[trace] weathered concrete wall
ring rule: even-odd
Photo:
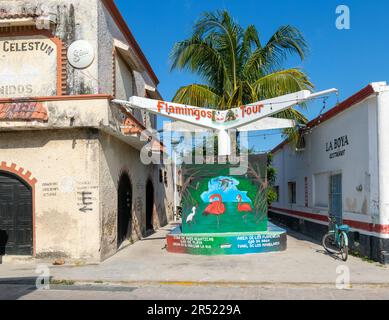
[[[140,161],[139,152],[112,136],[101,133],[99,139],[101,144],[100,153],[100,182],[101,216],[102,224],[101,245],[102,251],[101,253],[103,260],[112,255],[117,251],[118,185],[121,174],[126,173],[130,178],[132,186],[132,235],[131,240],[134,241],[141,239],[145,234],[146,230],[146,185],[148,180],[152,181],[154,188],[154,198],[155,200],[154,209],[153,223],[155,227],[165,226],[168,221],[166,214],[165,203],[166,199],[163,195],[164,191],[155,178],[154,172],[155,167],[143,165]]]
[[[99,141],[96,132],[92,130],[63,130],[59,131],[46,131],[14,132],[0,132],[0,162],[6,162],[8,166],[14,163],[19,167],[32,172],[32,177],[37,179],[35,199],[36,223],[36,252],[38,257],[56,257],[60,256],[91,261],[99,261],[100,240],[99,207],[100,198],[99,189]],[[91,198],[92,205],[85,205],[83,199],[86,194]]]
[[[9,0],[0,0],[0,11],[4,14],[40,14],[48,12],[53,13],[57,16],[57,23],[52,29],[53,34],[62,40],[67,47],[73,42],[80,39],[87,40],[97,52],[98,47],[97,34],[97,2],[100,0],[85,0],[81,1],[67,0]],[[74,69],[68,65],[67,70],[68,94],[90,94],[99,92],[97,80],[98,73],[97,58],[94,63],[88,68],[88,76],[83,72]]]
[[[168,222],[173,220],[174,208],[174,196],[173,173],[173,169],[171,165],[163,165],[159,166],[153,165],[153,178],[155,182],[156,196],[157,200],[156,205],[157,215],[154,221],[155,226],[160,227],[164,226]],[[167,185],[159,181],[159,174],[161,169],[166,171],[168,180]]]
[[[117,252],[118,184],[122,172],[128,173],[133,187],[132,214],[132,241],[137,241],[146,235],[146,185],[148,180],[152,181],[154,189],[154,205],[153,224],[155,228],[165,226],[172,217],[173,211],[172,196],[173,192],[170,174],[167,188],[159,182],[158,166],[146,166],[141,163],[138,151],[115,137],[95,129],[75,129],[71,130],[53,130],[29,131],[27,137],[25,132],[0,132],[0,162],[5,162],[10,167],[14,162],[18,167],[31,172],[33,177],[38,180],[34,202],[36,215],[35,246],[37,257],[62,257],[92,262],[104,260]]]
[[[113,92],[112,82],[113,72],[113,62],[114,41],[116,39],[127,45],[129,45],[125,37],[116,24],[114,20],[101,1],[98,1],[98,45],[99,49],[98,54],[98,71],[99,87],[105,89],[105,92]],[[146,89],[146,84],[152,87],[156,87],[156,85],[147,73],[144,67],[139,61],[134,50],[130,47],[130,51],[132,54],[132,60],[136,66],[131,69],[132,75],[126,75],[128,72],[124,66],[119,64],[116,62],[117,69],[115,72],[118,78],[122,77],[123,75],[127,77],[131,76],[133,81],[132,86],[132,94],[138,96],[145,97]],[[144,123],[145,117],[144,113],[138,110],[134,110],[133,115],[142,123]],[[119,86],[117,89],[117,98],[126,100],[129,98],[123,96],[123,91]],[[155,124],[155,120],[147,116],[146,118],[146,122]],[[131,64],[128,60],[126,64]]]
[[[130,62],[118,57],[118,53],[114,53],[115,49],[114,43],[115,39],[129,45],[125,37],[104,5],[101,0],[85,0],[81,1],[67,0],[37,0],[33,1],[27,0],[0,0],[0,13],[9,15],[20,14],[38,15],[44,13],[54,13],[57,18],[57,23],[51,27],[51,32],[62,40],[66,48],[75,40],[87,40],[95,50],[96,57],[92,65],[85,70],[76,70],[68,64],[66,67],[67,71],[67,94],[73,95],[78,94],[93,94],[97,93],[114,94],[114,85],[116,85],[117,98],[126,99],[131,95],[145,96],[147,84],[152,87],[156,86],[137,55],[136,51],[130,46],[129,51],[132,61],[136,61],[129,69]],[[149,127],[156,125],[155,116],[150,116],[139,110],[134,110],[134,115],[140,122]],[[52,95],[55,87],[47,92],[39,95]],[[127,83],[122,81],[132,79]],[[28,93],[23,93],[24,97]],[[13,95],[8,98],[16,97]]]
[[[133,75],[128,65],[125,61],[120,55],[116,55],[116,71],[115,88],[116,86],[115,98],[123,100],[128,100],[132,96],[133,96],[136,90],[135,87],[135,83]]]
[[[113,62],[114,40],[117,39],[128,45],[127,41],[108,11],[100,0],[85,0],[81,1],[67,0],[0,0],[0,12],[3,14],[40,14],[49,12],[57,15],[57,23],[52,28],[52,33],[63,41],[66,46],[77,40],[86,40],[90,42],[96,53],[96,58],[92,65],[86,70],[79,71],[68,65],[67,70],[68,94],[89,94],[98,93],[113,94]],[[135,81],[133,93],[144,97],[146,84],[155,87],[156,85],[139,62],[137,70],[133,70]],[[134,59],[139,61],[134,50],[131,47],[131,52],[134,56]],[[142,120],[141,113],[136,111],[137,119]]]
[[[140,160],[139,151],[146,142],[140,141],[139,134],[140,126],[125,112],[117,106],[109,103],[109,97],[75,97],[40,99],[37,103],[48,117],[47,121],[30,121],[24,118],[15,120],[11,118],[0,122],[0,160],[29,170],[38,181],[36,192],[37,223],[36,234],[36,249],[38,256],[65,256],[93,261],[107,258],[117,251],[117,195],[118,183],[122,170],[128,170],[133,186],[133,240],[141,239],[146,227],[145,196],[147,179],[152,180],[155,192],[154,227],[164,226],[172,216],[172,203],[173,187],[170,173],[168,186],[159,183],[158,166],[144,166]],[[54,13],[58,22],[51,27],[51,33],[60,39],[66,47],[76,40],[87,40],[95,50],[97,56],[90,67],[79,72],[67,64],[67,94],[71,95],[103,93],[111,95],[116,91],[117,98],[126,99],[131,95],[146,96],[146,85],[156,87],[134,49],[130,46],[125,57],[114,51],[115,40],[122,41],[126,45],[130,45],[101,0],[11,0],[0,0],[0,12],[7,16],[23,14],[34,16],[44,13]],[[136,118],[148,127],[155,125],[155,116],[150,117],[139,111],[133,111]],[[123,134],[124,121],[129,119],[136,133]],[[92,192],[93,203],[91,207],[85,199],[90,197]],[[20,103],[15,101],[11,108],[18,108]],[[2,98],[15,98],[15,96],[6,96]],[[25,36],[28,41],[33,36]]]

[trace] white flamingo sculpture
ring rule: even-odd
[[[192,213],[187,217],[186,222],[187,224],[191,224],[194,220],[196,214],[197,208],[195,207],[192,208]]]

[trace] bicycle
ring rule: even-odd
[[[348,234],[351,228],[347,225],[338,225],[336,218],[330,215],[329,220],[330,223],[329,228],[329,232],[324,236],[322,240],[322,244],[324,248],[328,253],[333,254],[341,254],[342,260],[346,262],[348,260],[349,246],[349,242],[347,234]]]

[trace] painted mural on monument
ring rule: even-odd
[[[254,157],[255,161],[251,160],[246,174],[240,176],[230,175],[231,166],[227,165],[190,165],[184,167],[184,182],[182,198],[183,218],[182,232],[186,234],[200,234],[213,233],[220,234],[225,233],[248,232],[255,232],[266,231],[268,227],[266,190],[267,186],[266,175],[266,155]]]

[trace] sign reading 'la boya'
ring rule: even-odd
[[[0,37],[0,98],[7,98],[57,95],[57,46],[52,40],[46,37],[37,35],[39,36]]]
[[[346,136],[339,137],[332,140],[326,143],[326,152],[329,153],[329,158],[332,159],[340,157],[343,157],[346,153],[346,149],[350,144],[348,135],[344,135]]]

